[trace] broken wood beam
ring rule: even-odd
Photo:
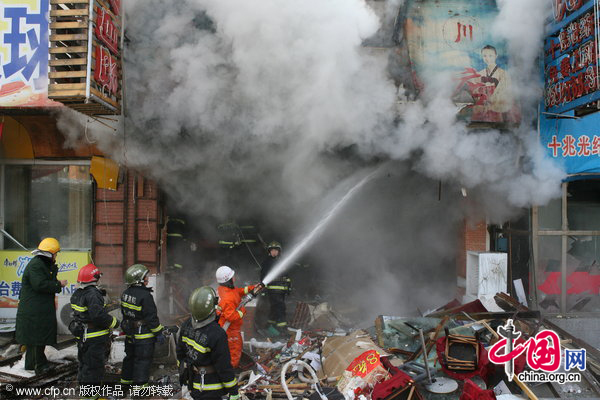
[[[472,318],[476,320],[491,319],[507,319],[511,318],[518,319],[540,319],[542,314],[538,311],[530,310],[524,310],[526,311],[508,312],[485,312],[471,313],[467,316],[462,314],[457,314],[452,317],[455,319],[466,320]]]

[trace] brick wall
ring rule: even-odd
[[[125,271],[131,264],[142,263],[149,267],[152,273],[156,273],[159,269],[160,249],[160,242],[159,238],[162,212],[160,205],[159,192],[156,183],[145,178],[135,171],[126,170],[123,175],[123,180],[119,183],[116,191],[97,188],[95,193],[94,214],[93,251],[92,255],[95,263],[103,272],[103,284],[116,296],[123,288]]]
[[[464,278],[466,275],[466,255],[467,251],[486,251],[488,248],[487,229],[487,225],[485,220],[477,222],[473,222],[465,220],[463,224],[459,253],[457,263],[457,275]]]

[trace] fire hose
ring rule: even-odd
[[[310,365],[303,361],[299,360],[289,360],[283,367],[281,373],[281,384],[288,399],[289,400],[294,400],[288,388],[286,380],[286,374],[287,370],[290,365],[298,365],[309,371],[309,372],[313,379],[312,383],[314,388],[319,395],[322,400],[328,400],[328,398],[324,395],[320,386],[320,382],[316,375],[315,371]]]
[[[247,304],[266,288],[265,284],[261,282],[249,293],[244,296],[236,309],[236,311],[238,311]],[[227,331],[230,325],[230,321],[226,321],[223,326],[222,328],[226,331]]]

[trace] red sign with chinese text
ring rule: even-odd
[[[564,20],[554,31],[550,27],[551,33],[546,37],[545,52],[545,89],[544,98],[546,109],[558,113],[580,106],[594,100],[597,96],[592,94],[598,90],[597,57],[597,41],[595,31],[596,18],[592,1],[574,0],[556,0],[555,7],[560,10],[562,14],[557,14],[557,20]],[[564,13],[579,10],[579,14],[566,17]]]
[[[379,353],[375,350],[369,350],[356,357],[346,370],[351,372],[355,376],[359,376],[363,378],[379,365],[381,365]]]
[[[119,86],[119,74],[117,61],[113,58],[108,50],[101,46],[97,46],[95,54],[96,58],[96,61],[94,73],[94,80],[102,87],[103,91],[106,90],[115,95],[117,94]]]
[[[95,33],[97,38],[102,42],[115,54],[119,54],[119,33],[117,28],[116,28],[111,16],[103,7],[96,7],[96,20]]]
[[[115,15],[119,15],[120,12],[121,0],[109,0],[111,9]]]
[[[576,11],[581,8],[584,3],[584,0],[553,0],[554,17],[557,22],[559,22],[563,20],[567,14],[571,14],[572,12]]]

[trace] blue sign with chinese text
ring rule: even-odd
[[[548,156],[560,162],[568,174],[591,173],[600,173],[600,111],[577,119],[573,118],[551,118],[545,115],[541,115],[540,128],[540,136],[541,142]],[[571,117],[574,112],[570,112]]]

